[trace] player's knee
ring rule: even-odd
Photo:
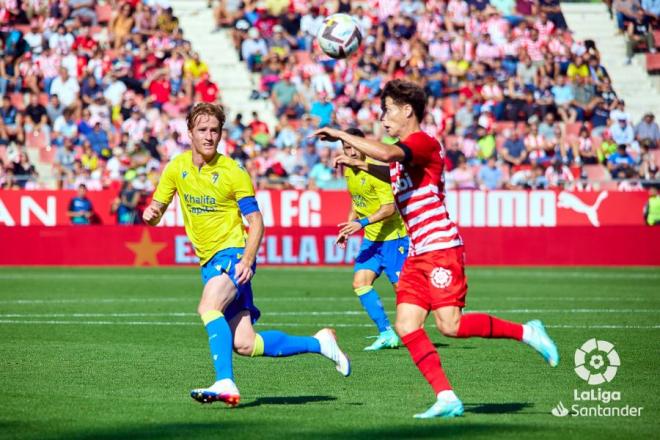
[[[460,321],[452,320],[445,320],[441,321],[436,321],[436,325],[438,329],[444,336],[451,337],[455,337],[457,334]]]
[[[395,327],[397,332],[400,337],[404,337],[404,336],[417,330],[422,327],[418,323],[413,320],[405,319],[398,318],[395,323]]]
[[[360,280],[354,280],[353,283],[353,287],[354,291],[359,292],[357,291],[367,290],[371,288],[371,285],[364,281]]]
[[[253,352],[254,346],[254,338],[242,338],[234,340],[234,351],[238,354],[242,356],[251,356]]]

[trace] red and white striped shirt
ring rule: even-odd
[[[403,149],[406,155],[404,161],[390,164],[390,176],[396,204],[404,222],[411,241],[409,255],[414,256],[437,250],[453,248],[463,244],[456,225],[449,217],[444,202],[444,152],[439,142],[421,130],[410,135],[397,145]]]

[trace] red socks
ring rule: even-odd
[[[507,338],[511,339],[522,340],[523,332],[523,328],[522,324],[515,323],[497,318],[488,314],[480,313],[470,313],[462,315],[456,338],[480,337],[485,338]]]
[[[403,342],[409,351],[413,360],[418,368],[437,394],[442,391],[452,389],[446,376],[442,368],[440,358],[434,346],[423,328],[419,329],[406,335],[401,338]]]

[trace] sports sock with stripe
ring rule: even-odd
[[[214,310],[202,314],[201,318],[208,334],[210,351],[216,375],[216,381],[228,378],[233,380],[232,355],[232,350],[233,342],[231,330],[224,316],[221,312]]]

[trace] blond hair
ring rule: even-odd
[[[187,117],[187,125],[188,129],[192,131],[197,120],[201,115],[207,115],[216,118],[219,122],[221,130],[225,122],[225,115],[223,107],[219,105],[208,103],[197,103],[189,113]]]

